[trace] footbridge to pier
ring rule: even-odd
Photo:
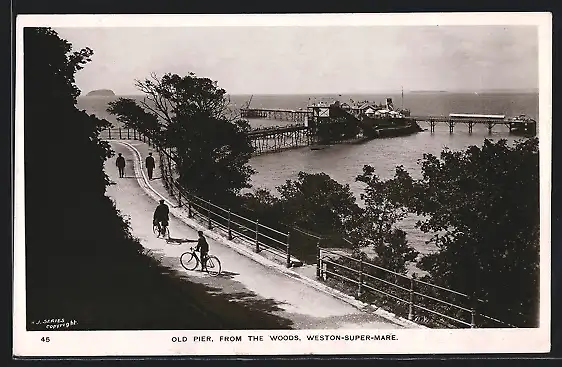
[[[418,122],[425,122],[429,124],[431,132],[434,132],[436,124],[441,123],[448,125],[450,134],[454,132],[455,125],[459,125],[459,124],[467,126],[469,133],[472,133],[474,126],[478,124],[486,125],[490,134],[492,131],[494,126],[501,125],[508,127],[510,132],[517,128],[522,124],[528,123],[529,124],[537,124],[533,120],[525,121],[519,121],[507,119],[503,117],[473,117],[435,116],[410,116]]]

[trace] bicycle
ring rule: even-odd
[[[153,233],[158,237],[162,236],[164,238],[169,238],[170,236],[169,227],[164,225],[160,226],[160,223],[153,223]]]
[[[191,271],[196,269],[201,262],[194,249],[191,247],[189,251],[183,253],[180,257],[180,263],[186,270]],[[206,259],[205,270],[212,276],[218,276],[221,272],[221,265],[220,261],[216,256],[207,254]]]

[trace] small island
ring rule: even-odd
[[[103,97],[111,96],[115,96],[115,94],[112,90],[106,89],[100,89],[98,90],[94,90],[89,92],[86,96],[105,96]]]

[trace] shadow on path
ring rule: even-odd
[[[212,276],[198,269],[193,271],[186,271],[182,268],[177,269],[180,260],[176,257],[168,257],[164,256],[159,259],[163,274],[176,279],[180,285],[180,293],[184,293],[192,298],[194,305],[208,315],[220,321],[222,325],[221,329],[236,329],[240,330],[251,329],[291,329],[292,321],[276,314],[284,311],[282,307],[283,303],[272,299],[264,298],[249,290],[240,282],[233,279],[240,274],[223,270],[222,274],[218,276]]]

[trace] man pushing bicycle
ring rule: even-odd
[[[199,238],[194,240],[188,240],[185,242],[197,242],[197,245],[195,251],[199,251],[201,259],[202,271],[206,271],[206,265],[207,255],[209,251],[209,246],[203,234],[203,231],[198,231]]]

